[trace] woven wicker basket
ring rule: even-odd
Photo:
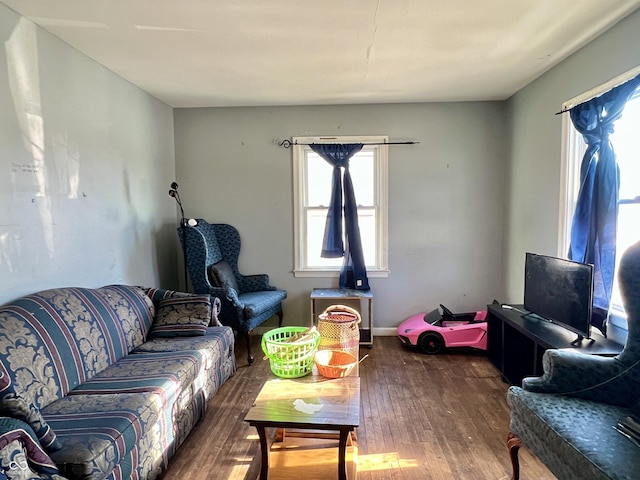
[[[359,325],[361,321],[361,317],[358,311],[350,307],[343,305],[332,305],[325,309],[323,313],[318,316],[318,329],[320,336],[319,350],[340,350],[349,353],[356,359],[359,357],[359,342],[360,338]]]

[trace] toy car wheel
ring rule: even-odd
[[[443,350],[445,345],[444,341],[442,337],[436,333],[430,332],[421,335],[418,340],[418,346],[421,352],[428,354],[435,354],[439,353]]]

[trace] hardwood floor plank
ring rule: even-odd
[[[361,349],[361,356],[370,355],[360,365],[361,387],[361,423],[358,429],[358,480],[505,480],[510,478],[511,468],[506,445],[509,417],[509,409],[506,403],[507,385],[502,382],[498,373],[482,352],[458,350],[432,356],[404,348],[395,337],[376,337],[374,347]],[[260,469],[259,443],[255,429],[244,422],[244,417],[265,381],[272,376],[268,361],[262,361],[258,355],[253,365],[246,365],[246,354],[241,340],[236,356],[240,365],[237,374],[224,384],[209,404],[206,414],[170,462],[168,470],[161,475],[161,480],[186,479],[257,480]],[[551,480],[555,478],[524,446],[520,451],[522,480]],[[252,346],[255,352],[260,352],[260,337],[255,335]]]

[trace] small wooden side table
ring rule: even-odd
[[[311,325],[317,325],[318,316],[328,307],[332,305],[339,304],[353,308],[359,312],[361,317],[360,334],[360,345],[371,348],[373,344],[373,294],[370,289],[368,291],[348,289],[334,289],[314,288],[311,293],[310,297],[311,307]]]

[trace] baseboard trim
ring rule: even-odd
[[[374,337],[379,336],[397,336],[397,328],[393,327],[379,327],[373,329],[373,333]],[[269,327],[261,326],[255,328],[254,331],[255,334],[260,335],[276,327]]]

